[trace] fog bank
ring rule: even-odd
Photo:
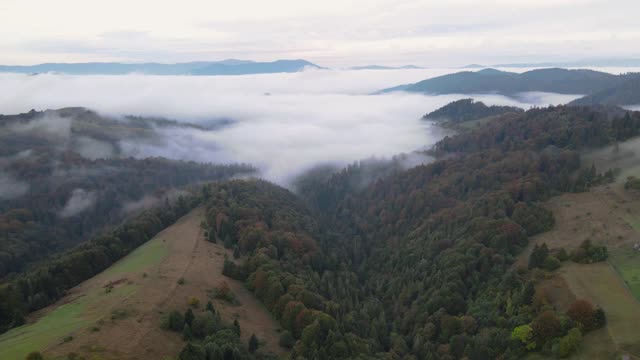
[[[75,76],[44,74],[34,76],[10,74],[0,74],[0,112],[5,114],[82,105],[109,116],[133,115],[163,117],[180,121],[206,125],[225,119],[232,120],[231,124],[218,129],[168,128],[158,130],[163,136],[160,142],[123,141],[120,145],[125,154],[140,158],[155,156],[215,163],[244,162],[256,165],[266,179],[286,185],[299,173],[318,164],[342,165],[373,156],[387,157],[429,147],[443,136],[443,130],[419,119],[425,114],[451,102],[471,95],[426,96],[419,94],[395,93],[380,95],[367,95],[383,88],[458,71],[460,69],[437,69],[433,70],[339,71],[317,70],[298,73],[219,77],[158,76],[129,75],[125,76]],[[490,105],[510,105],[524,108],[569,102],[578,96],[532,93],[514,99],[496,95],[471,96]],[[96,158],[112,156],[113,148],[90,138],[83,138],[76,142],[85,157]],[[28,126],[64,137],[69,127],[61,120],[59,129],[52,129],[50,121]]]

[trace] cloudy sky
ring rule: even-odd
[[[472,63],[518,62],[576,60],[609,57],[640,57],[640,29],[636,17],[640,10],[640,0],[335,0],[310,1],[290,0],[183,0],[179,1],[157,0],[1,0],[0,5],[0,64],[31,64],[43,62],[118,61],[146,61],[173,62],[235,58],[269,61],[284,58],[304,58],[322,65],[334,67],[371,64],[399,65],[408,63],[426,66],[456,66]]]

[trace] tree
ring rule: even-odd
[[[185,324],[184,318],[182,314],[176,310],[172,310],[169,314],[167,318],[167,328],[170,330],[178,332],[182,330],[184,327],[184,322]]]
[[[239,337],[241,333],[241,329],[239,323],[237,319],[234,319],[233,325],[234,331]]]
[[[561,338],[557,350],[557,355],[562,358],[568,357],[572,353],[576,351],[580,344],[582,340],[582,334],[578,328],[574,328],[569,331],[567,335]]]
[[[37,351],[29,353],[26,357],[26,360],[44,360],[44,358],[40,352]]]
[[[193,334],[190,325],[185,323],[182,333],[183,340],[188,341],[189,341],[193,338]]]
[[[206,310],[211,312],[215,314],[215,309],[211,301],[208,301],[206,305]]]
[[[544,344],[547,340],[551,339],[560,335],[562,331],[561,327],[561,323],[553,311],[545,311],[539,315],[535,318],[531,324],[531,327],[533,330],[535,338],[539,341],[540,344]]]
[[[606,324],[606,316],[603,309],[601,308],[597,308],[594,313],[593,316],[593,327],[594,329],[598,329],[604,327]]]
[[[185,346],[180,353],[178,357],[179,360],[204,360],[206,356],[204,350],[199,346],[193,344],[189,342]]]
[[[293,347],[295,343],[295,339],[290,331],[286,330],[285,329],[280,336],[279,341],[279,345],[286,348],[290,348],[289,349]]]
[[[522,325],[515,328],[514,329],[511,334],[511,338],[518,340],[525,346],[527,350],[532,350],[536,348],[536,343],[534,340],[534,335],[532,327],[528,325]]]
[[[259,342],[255,334],[252,334],[249,340],[248,344],[248,348],[251,353],[255,352],[258,348],[259,346]]]
[[[184,320],[185,324],[186,324],[190,326],[195,318],[194,314],[191,308],[189,308],[185,311]]]
[[[592,304],[584,299],[579,299],[572,303],[567,311],[567,316],[577,323],[579,323],[583,330],[587,331],[591,330],[595,328],[594,320],[595,310]]]
[[[545,260],[549,254],[549,250],[545,242],[541,246],[535,245],[529,258],[529,266],[528,264],[529,269],[538,268],[543,266]]]

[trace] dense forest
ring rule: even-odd
[[[583,191],[592,185],[613,179],[611,171],[600,175],[588,164],[581,164],[580,151],[640,135],[640,115],[611,108],[590,109],[560,106],[498,116],[483,127],[441,140],[432,153],[440,160],[404,171],[392,171],[365,186],[352,186],[363,173],[358,163],[316,183],[306,182],[297,195],[264,181],[231,181],[210,186],[207,204],[207,238],[233,249],[236,258],[225,261],[224,274],[244,281],[284,327],[281,344],[291,347],[291,358],[322,359],[360,358],[365,359],[519,359],[532,350],[551,356],[566,357],[579,346],[582,334],[604,325],[607,316],[594,305],[580,299],[562,314],[544,301],[535,286],[532,269],[556,268],[563,261],[599,261],[606,257],[606,249],[586,243],[568,257],[561,251],[538,247],[530,260],[530,268],[512,268],[513,261],[527,243],[528,237],[552,228],[554,216],[538,204],[548,197],[566,191]],[[203,346],[199,341],[192,341],[188,348]]]
[[[496,106],[498,105],[486,106],[483,102],[475,101],[472,99],[461,99],[448,104],[438,109],[423,116],[423,119],[442,122],[452,125],[456,125],[464,122],[471,121],[488,117],[500,115],[511,112],[524,112],[521,108],[509,106]]]
[[[601,91],[572,101],[569,105],[579,105],[583,106],[594,105],[615,105],[619,106],[640,105],[640,74],[636,74],[632,78],[614,87],[606,89]]]
[[[499,114],[480,126],[442,140],[428,153],[435,160],[426,165],[405,166],[406,155],[387,161],[364,161],[341,170],[317,168],[296,182],[296,193],[262,180],[231,180],[204,184],[181,193],[99,235],[14,277],[0,286],[0,324],[3,330],[22,324],[26,313],[44,307],[64,295],[65,291],[109,266],[197,205],[206,205],[205,237],[233,250],[234,257],[225,259],[223,274],[244,282],[282,325],[281,345],[290,348],[291,359],[519,359],[529,352],[539,352],[547,356],[566,357],[578,348],[583,334],[603,326],[607,315],[594,305],[579,299],[564,313],[548,304],[536,287],[535,272],[555,270],[563,261],[590,262],[606,260],[608,249],[588,242],[570,252],[536,245],[526,268],[511,266],[533,235],[549,230],[554,225],[554,216],[539,203],[558,193],[584,191],[593,185],[612,180],[612,171],[599,175],[591,165],[581,163],[581,150],[604,146],[640,135],[640,114],[609,107],[594,108],[560,106]],[[170,312],[164,326],[168,329],[181,332],[187,344],[178,357],[183,360],[228,359],[257,359],[264,355],[254,352],[260,343],[254,337],[245,345],[239,339],[239,326],[222,322],[212,306],[200,314]],[[134,161],[123,158],[99,161]]]
[[[158,128],[196,127],[162,119],[150,119],[131,117],[124,119],[111,119],[79,107],[0,117],[0,222],[0,279],[25,270],[26,266],[53,253],[66,249],[140,211],[180,194],[180,189],[191,184],[225,179],[244,174],[252,174],[255,169],[247,165],[215,165],[176,161],[160,158],[134,159],[120,149],[121,140],[140,141],[158,141]]]

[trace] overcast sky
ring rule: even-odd
[[[473,63],[485,63],[573,60],[609,57],[619,58],[640,57],[640,26],[636,17],[640,11],[640,0],[323,0],[315,1],[293,0],[171,0],[0,0],[0,64],[32,64],[44,62],[117,61],[139,62],[143,61],[174,62],[236,58],[266,61],[288,58],[303,58],[324,66],[337,67],[367,64],[441,66],[457,66]]]

